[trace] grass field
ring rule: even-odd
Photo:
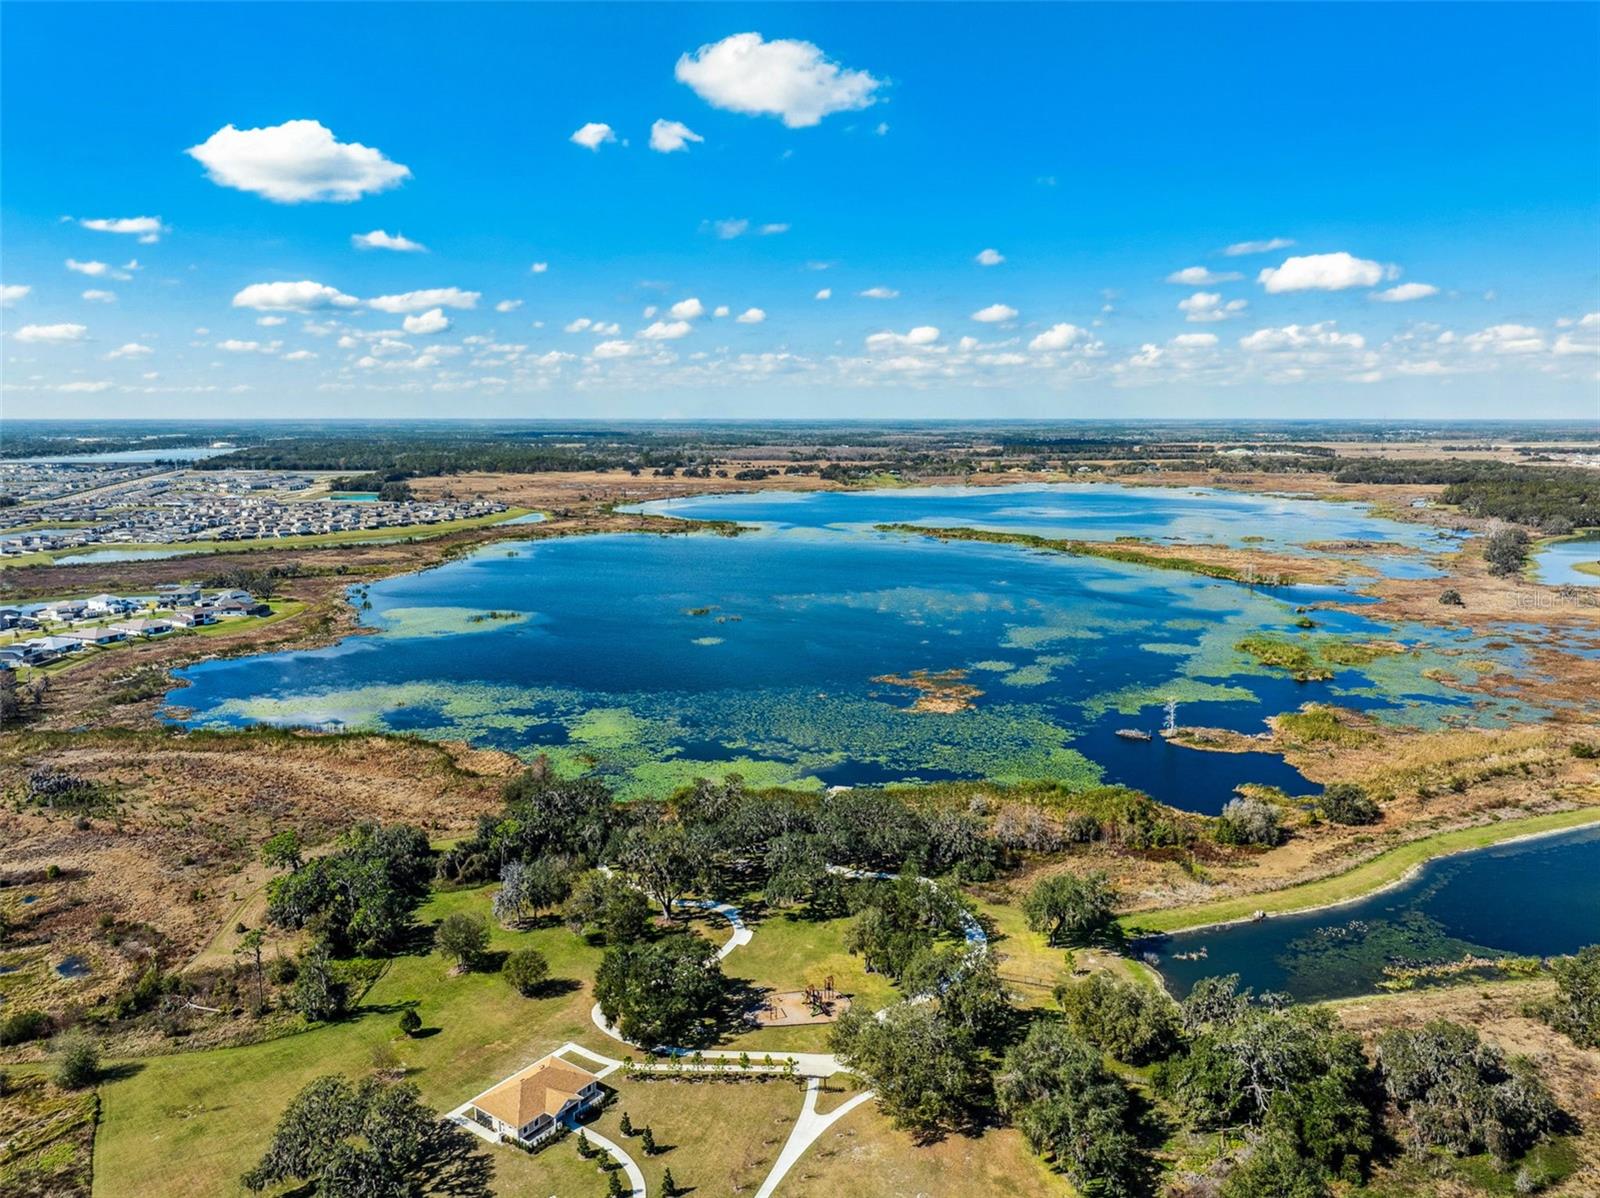
[[[1454,830],[1427,837],[1393,848],[1344,873],[1278,891],[1153,912],[1136,913],[1123,917],[1120,923],[1129,934],[1177,931],[1248,918],[1257,910],[1275,914],[1306,910],[1356,898],[1398,881],[1429,859],[1504,842],[1513,838],[1570,829],[1600,822],[1600,807],[1587,807],[1545,815],[1506,820],[1485,826]]]

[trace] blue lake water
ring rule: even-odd
[[[1537,551],[1533,558],[1536,576],[1540,582],[1555,585],[1600,586],[1600,575],[1575,569],[1578,564],[1600,565],[1600,538],[1554,542]]]
[[[12,459],[12,461],[31,464],[149,464],[169,462],[193,462],[233,452],[235,446],[193,446],[107,452],[40,456]]]
[[[738,771],[757,784],[846,785],[960,778],[1125,783],[1187,810],[1215,813],[1247,781],[1306,796],[1317,788],[1270,753],[1226,754],[1116,738],[1117,728],[1157,729],[1166,698],[1178,700],[1180,723],[1260,732],[1266,717],[1323,698],[1417,724],[1527,718],[1525,703],[1479,697],[1440,683],[1439,671],[1470,677],[1465,661],[1491,659],[1513,670],[1524,664],[1515,646],[1492,650],[1460,631],[1384,627],[1353,613],[1315,610],[1317,604],[1351,597],[1325,587],[1260,590],[1177,572],[981,543],[950,544],[870,530],[873,524],[915,520],[1002,525],[1022,502],[1031,526],[1055,535],[1114,536],[1133,523],[1150,535],[1264,536],[1284,545],[1320,539],[1381,540],[1431,547],[1430,530],[1387,524],[1350,505],[1313,504],[1300,525],[1293,500],[1113,487],[726,497],[670,506],[676,514],[760,521],[758,530],[737,537],[622,534],[497,545],[431,571],[387,580],[353,596],[363,623],[376,632],[318,650],[205,662],[181,672],[186,685],[169,696],[174,718],[195,727],[253,723],[388,728],[549,756],[562,771],[598,770],[627,794],[657,793],[697,777]],[[1262,630],[1284,636],[1380,638],[1399,650],[1322,683],[1298,684],[1235,650],[1240,637]],[[960,671],[979,692],[968,711],[913,712],[917,691],[904,684],[916,671]],[[1315,630],[1298,627],[1308,606]]]
[[[1200,978],[1238,973],[1242,984],[1258,991],[1286,992],[1303,1001],[1324,1000],[1371,992],[1386,978],[1385,967],[1450,963],[1474,956],[1566,954],[1600,939],[1600,827],[1434,859],[1401,885],[1334,908],[1184,933],[1141,944],[1173,993],[1181,999]],[[1202,952],[1203,959],[1178,959],[1176,955]]]

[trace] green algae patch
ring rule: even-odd
[[[1286,671],[1296,681],[1325,681],[1333,678],[1333,669],[1321,664],[1308,646],[1278,637],[1263,634],[1247,637],[1236,643],[1235,649],[1247,654],[1266,667]]]
[[[714,646],[724,643],[725,638],[714,636],[703,636],[692,639],[691,643],[700,646]]]
[[[1092,719],[1111,711],[1126,715],[1134,715],[1146,708],[1161,705],[1171,698],[1180,704],[1207,702],[1257,702],[1256,695],[1247,688],[1180,676],[1164,683],[1148,685],[1132,685],[1092,697],[1084,705],[1085,714]]]
[[[402,638],[456,635],[492,631],[508,626],[526,623],[535,617],[531,613],[448,606],[392,608],[381,613],[379,626],[383,635]]]

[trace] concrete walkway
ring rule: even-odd
[[[628,1178],[631,1193],[638,1198],[646,1198],[647,1191],[643,1174],[636,1163],[618,1144],[587,1127],[581,1129],[589,1142],[614,1157],[621,1165]],[[578,1128],[576,1124],[569,1124],[576,1135]]]
[[[802,1110],[780,1155],[754,1198],[770,1198],[788,1171],[797,1163],[812,1144],[838,1120],[875,1096],[871,1091],[858,1094],[826,1114],[819,1114],[816,1109],[817,1098],[820,1090],[820,1081],[814,1077],[808,1082]]]

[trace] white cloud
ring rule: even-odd
[[[435,307],[417,315],[407,315],[401,324],[406,334],[425,335],[440,333],[450,328],[451,323],[440,308]]]
[[[734,319],[737,323],[746,324],[758,324],[764,322],[766,318],[766,313],[762,308],[751,306]]]
[[[1176,348],[1185,349],[1211,348],[1218,344],[1218,339],[1216,335],[1211,333],[1187,333],[1177,335],[1171,339],[1171,345]]]
[[[1005,257],[994,248],[985,248],[976,255],[974,260],[980,265],[987,267],[998,265],[1006,261]]]
[[[639,336],[648,340],[673,340],[681,338],[692,332],[692,325],[685,319],[668,322],[656,321],[640,332]]]
[[[151,347],[135,342],[129,342],[112,351],[105,356],[110,359],[134,358],[148,356],[154,352]]]
[[[748,219],[734,218],[727,218],[710,222],[710,226],[717,236],[722,239],[733,239],[739,237],[748,230],[750,223]]]
[[[1561,333],[1552,346],[1552,352],[1561,356],[1586,355],[1600,355],[1600,341],[1584,334]]]
[[[1269,352],[1311,349],[1363,349],[1366,341],[1359,333],[1340,333],[1333,321],[1326,321],[1306,326],[1293,324],[1277,328],[1263,328],[1240,339],[1240,347],[1251,352]]]
[[[498,302],[495,306],[495,310],[500,313],[509,313],[514,311],[521,307],[524,301],[520,299],[506,299]]]
[[[170,231],[157,217],[141,216],[129,218],[108,218],[84,219],[79,221],[80,225],[87,229],[111,233],[137,236],[138,240],[141,244],[152,244],[158,242],[161,236]]]
[[[242,130],[227,124],[204,142],[185,151],[206,167],[209,179],[220,185],[246,191],[283,204],[310,201],[353,202],[365,195],[396,186],[411,175],[409,168],[387,159],[381,151],[356,143],[342,143],[318,121],[301,119],[270,127]]]
[[[932,326],[917,326],[902,334],[886,331],[869,335],[865,341],[867,349],[877,351],[926,347],[936,342],[940,335],[940,330]]]
[[[87,301],[108,303],[115,302],[116,296],[114,292],[98,289],[89,289],[82,292],[82,298]]]
[[[876,286],[857,293],[860,297],[881,300],[898,298],[900,294],[898,290],[883,286]]]
[[[652,150],[663,153],[668,153],[685,150],[688,142],[702,143],[705,139],[694,132],[682,122],[658,119],[651,126],[649,145]]]
[[[288,319],[282,316],[269,315],[260,317],[256,321],[257,325],[263,327],[275,327],[285,324]]]
[[[1166,282],[1191,286],[1204,286],[1239,280],[1243,276],[1237,272],[1214,272],[1203,266],[1191,266],[1171,273],[1166,278]]]
[[[575,333],[584,331],[590,328],[593,323],[593,321],[586,317],[581,317],[575,319],[564,326],[564,331],[571,333]]]
[[[103,277],[112,269],[106,263],[98,261],[79,261],[68,257],[65,261],[66,268],[71,271],[93,277]]]
[[[592,356],[598,359],[609,359],[625,357],[631,355],[634,351],[634,346],[631,342],[619,340],[612,340],[598,343],[593,347]]]
[[[758,231],[760,235],[765,236],[779,235],[786,233],[791,230],[791,225],[786,222],[774,222],[762,225]]]
[[[616,141],[613,129],[608,124],[597,122],[590,122],[583,125],[570,136],[569,140],[573,143],[596,152],[602,144]]]
[[[1469,335],[1463,338],[1463,344],[1471,348],[1473,352],[1491,352],[1502,355],[1513,355],[1540,352],[1545,348],[1545,343],[1538,329],[1527,326],[1512,324],[1499,324]]]
[[[814,298],[819,301],[831,299],[833,293],[831,288],[822,288],[816,292]]]
[[[996,323],[1014,320],[1018,314],[1018,310],[1002,303],[994,303],[970,315],[972,320],[984,323]]]
[[[1223,252],[1228,256],[1242,256],[1270,252],[1291,247],[1297,243],[1292,239],[1276,237],[1263,240],[1238,242],[1228,246]]]
[[[1257,279],[1269,293],[1279,293],[1312,290],[1334,291],[1361,286],[1374,286],[1385,278],[1386,268],[1376,261],[1360,259],[1342,251],[1333,253],[1289,257],[1278,268],[1262,268]]]
[[[814,126],[831,113],[865,108],[873,103],[881,82],[864,71],[846,69],[826,58],[815,44],[791,39],[764,41],[759,33],[740,33],[700,47],[693,55],[682,55],[674,68],[676,77],[712,106],[746,114],[779,116],[789,128]]]
[[[265,343],[255,340],[227,339],[217,343],[217,348],[232,353],[260,353],[267,354],[274,353],[281,347],[282,343],[278,341]]]
[[[1409,282],[1370,295],[1374,301],[1392,303],[1407,302],[1431,297],[1439,293],[1439,288],[1433,285],[1417,282]]]
[[[716,307],[713,313],[713,317],[723,318],[729,316],[730,310],[728,305],[723,304]]]
[[[592,324],[590,331],[596,335],[607,336],[617,336],[620,332],[620,326],[615,322],[607,322],[597,321]]]
[[[1035,351],[1057,351],[1067,349],[1089,339],[1089,334],[1081,327],[1068,323],[1058,323],[1033,338],[1029,344],[1029,349]]]
[[[347,295],[330,286],[308,280],[295,282],[285,281],[253,284],[244,288],[233,297],[232,306],[236,308],[249,308],[261,311],[303,310],[326,307],[351,307],[360,303],[355,297]]]
[[[8,306],[26,297],[31,291],[31,285],[3,284],[0,288],[0,306]]]
[[[114,384],[108,381],[101,380],[99,381],[77,381],[60,384],[53,389],[65,393],[98,393],[110,389]]]
[[[401,235],[391,235],[380,228],[367,233],[352,235],[352,244],[359,249],[383,249],[401,252],[427,252],[425,246]]]
[[[537,274],[542,274],[548,271],[548,262],[539,261],[531,264],[530,269],[530,273]]]
[[[316,359],[318,355],[312,351],[301,349],[283,355],[281,360],[288,361],[308,361]]]
[[[60,323],[49,325],[26,325],[16,331],[13,335],[16,341],[27,343],[61,343],[81,340],[87,335],[87,326],[75,323]]]
[[[454,287],[417,290],[410,292],[376,297],[367,301],[368,306],[380,311],[393,314],[422,311],[434,307],[448,307],[462,309],[475,309],[481,296],[481,292],[465,291]]]
[[[705,312],[704,306],[698,298],[691,297],[671,305],[669,315],[676,320],[691,320],[701,317]],[[647,316],[653,314],[653,312],[647,312]]]
[[[1191,322],[1202,323],[1221,321],[1246,309],[1248,305],[1247,301],[1240,299],[1224,302],[1219,292],[1198,292],[1178,302],[1177,307],[1186,314],[1186,319]]]

